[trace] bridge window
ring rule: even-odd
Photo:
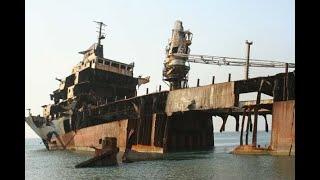
[[[113,63],[110,65],[116,68],[119,68],[119,64],[115,63]]]
[[[103,64],[103,60],[102,59],[98,59],[98,63]]]
[[[178,47],[173,47],[172,49],[172,53],[177,53],[178,51]]]

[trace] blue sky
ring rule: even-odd
[[[104,41],[104,57],[129,63],[135,61],[134,76],[143,75],[151,75],[151,82],[139,88],[138,94],[143,94],[148,86],[150,92],[155,91],[157,86],[161,84],[163,89],[168,89],[162,81],[162,72],[165,50],[175,20],[183,21],[184,28],[193,32],[193,43],[190,47],[192,54],[200,54],[235,57],[245,57],[245,40],[254,41],[251,50],[251,58],[266,59],[294,62],[295,56],[295,10],[294,1],[284,0],[277,1],[273,0],[264,0],[254,1],[250,0],[206,1],[202,0],[196,1],[180,0],[174,1],[164,0],[158,1],[136,0],[95,0],[89,1],[73,0],[63,1],[34,0],[26,2],[26,27],[25,32],[26,40],[25,79],[26,83],[25,92],[25,107],[32,109],[33,114],[42,114],[41,106],[50,102],[49,94],[59,87],[55,77],[62,78],[70,74],[72,67],[83,58],[78,52],[88,48],[92,43],[96,42],[96,26],[92,21],[102,21],[108,26],[104,29],[107,35]],[[238,80],[244,78],[244,67],[229,67],[195,64],[191,64],[189,79],[190,86],[195,86],[197,78],[201,79],[200,84],[210,84],[212,75],[215,75],[217,83],[227,81],[228,73],[232,73],[232,80]],[[283,72],[283,69],[252,68],[249,77],[268,75]],[[227,122],[226,130],[234,130],[234,119]],[[26,125],[26,137],[35,137],[34,133]],[[220,128],[221,120],[215,120],[216,129]],[[264,123],[259,123],[259,128],[264,128]]]

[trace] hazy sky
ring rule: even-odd
[[[58,88],[59,82],[55,78],[63,78],[70,74],[73,66],[83,59],[78,52],[86,49],[95,42],[97,37],[96,26],[92,21],[102,21],[108,25],[105,29],[106,39],[102,41],[104,48],[104,57],[128,63],[135,61],[134,76],[142,75],[151,77],[151,83],[140,87],[138,94],[143,94],[148,86],[150,92],[154,92],[157,86],[161,84],[163,89],[169,89],[162,81],[162,72],[165,55],[165,47],[170,37],[175,20],[182,20],[185,29],[189,29],[193,34],[193,42],[190,48],[192,54],[200,54],[235,57],[245,57],[245,40],[254,41],[251,50],[251,58],[294,62],[295,56],[294,20],[295,22],[294,1],[284,0],[260,0],[256,1],[250,0],[230,0],[226,1],[210,0],[206,1],[202,0],[195,1],[181,0],[174,1],[164,0],[159,1],[137,0],[93,0],[89,1],[73,0],[64,1],[32,0],[26,2],[26,26],[25,33],[26,41],[25,108],[31,108],[33,114],[42,114],[42,105],[50,103],[49,94]],[[215,75],[217,83],[227,81],[228,73],[232,73],[232,80],[244,79],[244,67],[230,67],[195,64],[191,64],[189,79],[189,86],[195,86],[197,78],[201,78],[200,85],[209,84],[213,75]],[[250,77],[269,75],[285,71],[281,69],[254,68],[250,72]],[[230,118],[226,126],[226,130],[234,130],[234,120]],[[26,137],[36,137],[36,136],[26,124]],[[218,117],[214,122],[215,130],[219,130],[222,121]],[[260,120],[259,129],[263,129],[264,123]]]

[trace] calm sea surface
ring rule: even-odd
[[[194,152],[176,153],[170,154],[160,160],[147,161],[143,161],[125,164],[121,164],[115,167],[91,168],[85,168],[77,169],[73,167],[77,164],[90,158],[90,154],[82,152],[62,151],[47,151],[42,143],[40,139],[26,139],[25,146],[25,175],[26,179],[34,180],[39,179],[93,179],[97,180],[104,179],[233,179],[295,179],[295,157],[277,157],[266,155],[234,155],[229,153],[235,146],[239,144],[239,132],[224,132],[222,133],[215,133],[215,146],[214,150],[208,151]],[[268,146],[270,139],[270,133],[262,132],[258,132],[258,143],[262,146]]]

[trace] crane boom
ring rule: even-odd
[[[244,58],[237,58],[231,57],[217,56],[201,55],[197,55],[183,54],[175,53],[174,56],[177,57],[183,58],[187,58],[186,62],[198,63],[205,64],[219,65],[238,66],[245,66],[246,64],[246,59]],[[250,59],[249,66],[252,67],[260,67],[279,68],[285,68],[285,62],[266,60]],[[288,68],[295,68],[295,64],[293,63],[288,63]]]
[[[247,58],[240,58],[219,56],[199,55],[194,55],[190,54],[190,49],[189,47],[192,43],[193,34],[189,30],[185,31],[181,22],[183,21],[177,20],[174,25],[171,36],[166,47],[166,57],[164,61],[163,76],[163,80],[169,82],[170,90],[185,88],[188,86],[188,76],[190,68],[190,64],[186,64],[186,62],[191,63],[196,63],[216,65],[237,66],[243,66],[245,69],[244,73],[245,75],[245,80],[249,80],[249,67],[279,68],[284,68],[287,73],[289,68],[295,68],[295,64],[277,61],[266,60],[250,59],[250,46],[253,42],[246,41],[247,47]]]

